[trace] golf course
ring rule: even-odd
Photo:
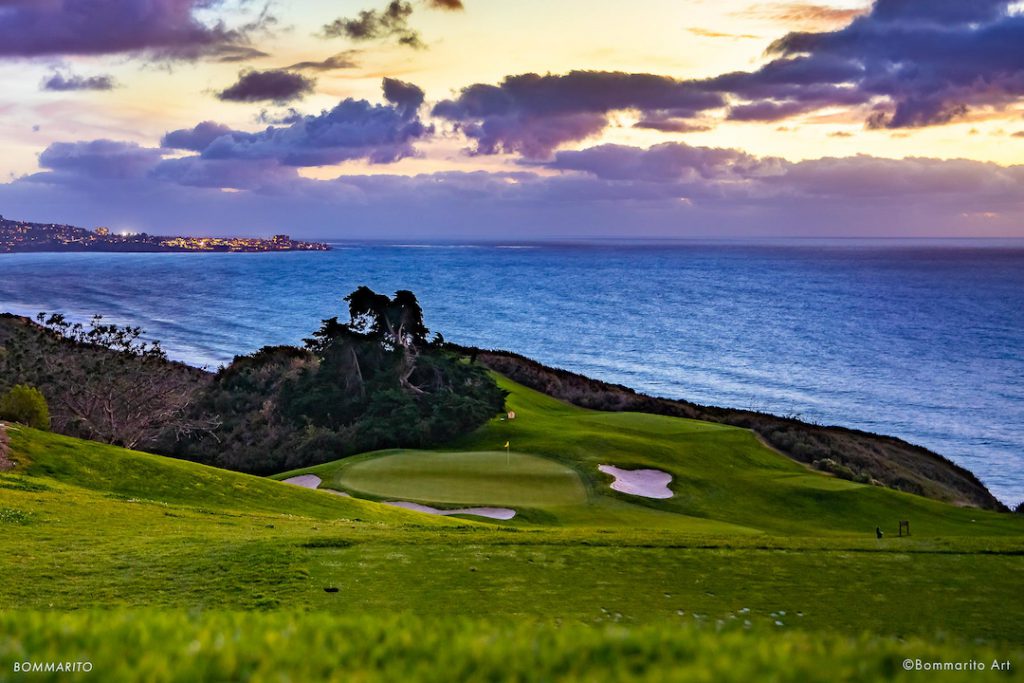
[[[903,659],[986,661],[987,671],[963,673],[963,680],[1006,680],[1018,673],[991,669],[992,660],[1024,662],[1020,578],[1024,573],[1024,518],[960,507],[816,472],[767,447],[750,431],[718,424],[636,413],[604,413],[574,407],[496,376],[515,418],[503,415],[439,449],[376,451],[264,479],[8,424],[11,470],[0,475],[0,605],[0,680],[18,680],[9,663],[51,656],[92,662],[94,680],[235,680],[668,680],[699,676],[701,680],[911,680],[922,673],[903,670]],[[656,499],[615,490],[602,465],[669,474],[671,497]],[[424,514],[381,503],[409,502],[442,510],[485,507],[513,508],[512,519]],[[305,476],[342,496],[275,481]],[[67,680],[68,674],[33,674],[33,680]],[[910,521],[912,536],[897,535],[899,521]]]

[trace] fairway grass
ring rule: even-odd
[[[0,475],[0,681],[11,679],[13,660],[90,657],[102,671],[82,680],[185,680],[653,680],[901,680],[903,657],[1019,659],[1024,642],[1020,577],[1024,575],[1024,519],[962,508],[815,473],[767,449],[745,430],[648,415],[598,413],[571,407],[500,379],[519,418],[493,422],[440,451],[385,451],[281,475],[316,474],[328,485],[374,499],[362,500],[18,427],[9,430],[16,470]],[[599,464],[664,470],[672,475],[673,498],[653,501],[613,491]],[[374,502],[388,497],[448,506],[509,504],[522,514],[502,522],[427,516]],[[874,538],[875,524],[893,532],[897,519],[911,519],[913,536]],[[1008,680],[991,671],[970,673],[969,680]]]
[[[1024,535],[1024,519],[1010,515],[958,507],[877,486],[854,483],[810,469],[769,448],[749,430],[693,420],[636,413],[597,412],[569,405],[496,375],[495,379],[509,394],[507,405],[518,416],[513,421],[499,416],[480,429],[438,451],[394,450],[374,452],[276,476],[280,479],[307,474],[321,477],[324,486],[374,500],[399,499],[440,506],[474,505],[505,505],[517,508],[516,525],[659,528],[693,534],[764,534],[820,537],[853,535],[874,539],[876,526],[895,536],[900,520],[910,520],[913,533],[928,538],[947,536]],[[625,469],[656,469],[671,475],[671,498],[649,499],[612,490],[613,477],[598,470],[603,464]],[[505,463],[504,443],[511,444],[511,465]]]

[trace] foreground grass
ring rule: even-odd
[[[1019,539],[1004,537],[887,538],[880,542],[863,536],[781,536],[682,532],[666,529],[525,526],[517,528],[432,517],[264,480],[26,431],[12,437],[14,442],[62,444],[12,474],[0,475],[0,603],[5,609],[65,611],[105,607],[222,610],[305,610],[336,614],[410,614],[428,618],[438,614],[504,620],[558,619],[583,624],[712,623],[740,618],[782,629],[931,638],[946,634],[1004,645],[1024,643],[1024,600],[1018,588],[1024,568]],[[238,479],[257,494],[218,502],[195,485],[218,475],[228,487]],[[136,465],[158,482],[144,499],[128,496]],[[290,500],[298,513],[276,511]],[[95,471],[73,476],[76,466]]]
[[[597,628],[532,621],[473,620],[445,617],[426,619],[404,616],[338,616],[319,613],[208,613],[135,612],[11,613],[0,615],[0,680],[100,680],[111,683],[142,681],[153,683],[219,681],[426,681],[552,681],[627,682],[680,680],[740,682],[761,681],[919,681],[937,674],[904,670],[904,660],[927,662],[980,662],[987,670],[940,674],[943,681],[1007,681],[1021,678],[1012,668],[1024,664],[1023,650],[1001,650],[953,641],[937,643],[862,636],[851,637],[801,632],[785,633],[755,626],[748,630],[740,621],[712,626],[662,624],[628,627],[617,625]],[[77,674],[16,674],[13,667],[48,662],[88,662],[92,672]],[[994,664],[1010,661],[1010,672],[992,670]]]
[[[383,495],[436,496],[424,483],[449,494],[444,502],[459,502],[494,472],[500,477],[491,490],[516,500],[521,513],[509,525],[443,518],[22,428],[9,431],[17,469],[0,477],[0,680],[13,676],[11,659],[87,659],[95,665],[91,680],[675,680],[875,680],[900,677],[904,657],[1017,659],[1024,642],[1022,518],[959,508],[813,473],[759,444],[749,432],[692,421],[578,410],[506,382],[518,420],[496,421],[439,453],[368,454],[345,463],[368,463],[361,486],[417,486]],[[598,463],[655,468],[671,471],[676,498],[652,502],[612,492]],[[911,519],[914,537],[875,539],[875,524],[891,528],[897,519]],[[344,488],[342,463],[314,468],[326,484]],[[445,456],[461,462],[462,472],[430,482]],[[513,443],[512,464],[498,450],[507,439]],[[972,672],[971,681],[1003,674]]]

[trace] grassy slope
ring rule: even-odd
[[[510,393],[508,404],[518,417],[512,421],[498,419],[448,448],[464,454],[463,468],[475,462],[475,484],[493,491],[493,498],[469,493],[460,476],[439,477],[436,465],[457,455],[388,451],[351,458],[299,471],[319,475],[327,487],[379,497],[402,497],[425,503],[448,505],[474,504],[522,505],[523,520],[552,524],[602,526],[641,525],[704,533],[762,532],[805,536],[860,534],[873,537],[876,525],[895,535],[899,520],[911,520],[913,533],[922,537],[1024,534],[1024,520],[990,512],[956,507],[879,487],[858,484],[810,470],[763,445],[751,431],[717,424],[648,414],[595,412],[571,406],[498,376],[498,380]],[[496,451],[508,440],[517,453],[537,454],[576,472],[586,488],[586,503],[581,505],[567,497],[538,498],[537,481],[524,456],[520,467],[505,468],[505,453]],[[612,478],[597,471],[600,463],[629,468],[655,467],[673,474],[673,499],[653,501],[611,491]]]
[[[499,665],[522,652],[536,652],[556,678],[573,665],[604,670],[603,662],[622,660],[621,646],[644,661],[651,657],[643,643],[671,642],[670,647],[719,653],[711,659],[734,665],[788,670],[791,664],[744,653],[776,648],[807,657],[807,668],[832,673],[837,658],[866,681],[901,654],[967,652],[960,647],[882,642],[859,661],[859,644],[838,635],[716,636],[714,625],[751,621],[755,631],[855,634],[868,630],[883,636],[985,638],[1000,657],[1024,645],[1019,578],[1024,571],[1021,519],[958,509],[870,487],[857,487],[811,473],[761,447],[745,431],[647,416],[587,413],[513,386],[512,405],[521,415],[514,423],[496,421],[455,446],[466,451],[499,448],[508,437],[519,451],[543,455],[578,471],[589,496],[587,504],[539,506],[533,518],[514,527],[431,517],[240,475],[29,430],[10,431],[17,471],[0,476],[0,576],[0,605],[19,612],[0,618],[0,631],[19,635],[0,655],[0,680],[9,675],[8,658],[42,651],[64,625],[85,648],[108,628],[118,642],[145,638],[157,655],[138,666],[162,666],[194,634],[222,633],[231,619],[239,630],[204,661],[210,678],[285,661],[298,672],[329,666],[343,672],[333,631],[389,629],[389,615],[447,616],[434,626],[443,637],[429,651],[452,660],[435,666]],[[670,501],[637,502],[609,492],[595,465],[609,460],[617,465],[661,467],[677,474],[676,489],[689,494]],[[313,617],[153,614],[62,617],[37,612],[113,606],[221,610],[288,609],[316,611]],[[881,513],[912,518],[914,538],[876,540],[861,527]],[[853,533],[828,522],[828,507],[841,501],[859,518]],[[535,618],[602,625],[600,630],[545,631],[530,625]],[[355,671],[393,679],[385,657],[354,660]],[[702,653],[659,660],[665,667],[715,667]],[[398,643],[418,643],[424,629],[413,620],[395,630]],[[324,650],[294,646],[286,656],[259,657],[275,643],[323,643]],[[722,517],[748,526],[690,516],[710,509],[721,500]],[[412,658],[395,662],[414,679],[423,672]],[[784,505],[790,488],[803,503],[794,512]],[[508,650],[488,654],[502,637],[509,640]],[[724,497],[719,489],[733,486],[744,493]],[[109,667],[129,677],[107,652]],[[759,478],[772,493],[756,491]]]

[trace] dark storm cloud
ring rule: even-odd
[[[281,104],[300,99],[314,90],[315,80],[286,70],[273,70],[259,71],[250,69],[239,72],[239,81],[217,94],[218,100],[239,102],[255,102],[270,101]]]
[[[934,0],[930,3],[911,0],[878,0],[869,13],[837,31],[817,33],[791,33],[773,44],[771,51],[785,60],[802,56],[808,58],[841,60],[864,71],[859,78],[840,80],[822,78],[818,84],[847,84],[884,105],[885,114],[877,114],[870,120],[874,127],[900,128],[943,124],[960,117],[973,106],[1001,106],[1024,95],[1024,16],[1011,11],[1010,0]]]
[[[401,115],[406,118],[412,118],[417,114],[425,99],[425,94],[423,90],[414,84],[391,78],[383,78],[383,93],[386,100],[395,106]]]
[[[431,8],[453,11],[464,10],[464,3],[460,0],[428,0],[428,4]]]
[[[42,90],[59,92],[91,90],[96,91],[104,91],[111,90],[116,86],[113,77],[109,75],[100,75],[87,77],[75,74],[54,73],[43,80],[41,86]]]
[[[535,158],[545,157],[562,145],[595,136],[610,124],[610,112],[631,109],[641,113],[641,127],[672,132],[689,130],[689,119],[726,107],[728,120],[771,122],[835,106],[861,113],[868,128],[899,128],[945,124],[964,116],[972,107],[1002,107],[1024,96],[1024,13],[1011,10],[1011,0],[930,0],[878,0],[867,13],[851,10],[836,11],[812,5],[790,4],[779,8],[805,17],[825,14],[832,19],[853,19],[848,25],[835,31],[790,33],[770,46],[773,59],[757,70],[728,73],[706,79],[683,81],[657,75],[578,71],[562,75],[525,74],[507,77],[497,85],[475,84],[462,89],[456,97],[436,104],[433,114],[451,122],[473,142],[475,154],[516,153]]]
[[[262,131],[252,132],[233,130],[212,122],[204,122],[194,128],[172,131],[163,137],[163,146],[170,148],[187,149],[201,153],[202,159],[272,160],[285,166],[324,166],[355,159],[365,159],[373,163],[390,163],[415,154],[414,143],[431,135],[432,129],[424,124],[416,114],[423,92],[414,85],[388,79],[383,84],[390,105],[376,105],[363,100],[345,99],[332,109],[316,115],[303,116],[291,111],[287,119],[290,123],[280,126],[269,126]]]
[[[410,2],[399,0],[393,0],[382,10],[363,10],[354,18],[339,18],[323,27],[323,35],[328,38],[343,37],[358,41],[393,39],[400,44],[415,48],[421,48],[425,46],[417,32],[409,27],[408,22],[414,10]]]
[[[478,84],[464,88],[456,98],[440,102],[433,109],[434,115],[453,122],[470,138],[475,141],[477,153],[518,152],[531,157],[545,156],[561,144],[581,140],[598,133],[608,125],[608,114],[615,110],[635,109],[675,118],[688,118],[702,111],[724,105],[722,96],[696,85],[661,76],[615,72],[574,71],[564,75],[525,74],[507,77],[498,86]]]
[[[796,101],[781,102],[764,101],[743,105],[738,105],[731,108],[728,114],[729,120],[740,121],[770,122],[782,120],[817,107],[817,103],[813,102],[808,103]]]
[[[360,54],[360,50],[347,50],[335,54],[321,61],[306,61],[297,63],[287,67],[288,70],[311,71],[327,71],[352,68],[357,68],[359,65],[355,58]]]
[[[223,5],[223,0],[79,0],[44,0],[37,2],[6,2],[0,12],[0,56],[33,57],[51,55],[82,55],[142,53],[165,59],[193,59],[201,57],[231,58],[260,53],[247,46],[247,32],[256,25],[231,28],[221,21],[210,24],[204,23],[195,16],[196,11],[213,9]]]
[[[648,129],[664,132],[680,133],[699,132],[707,131],[712,128],[707,124],[695,122],[684,119],[654,115],[648,115],[633,125],[634,128]]]

